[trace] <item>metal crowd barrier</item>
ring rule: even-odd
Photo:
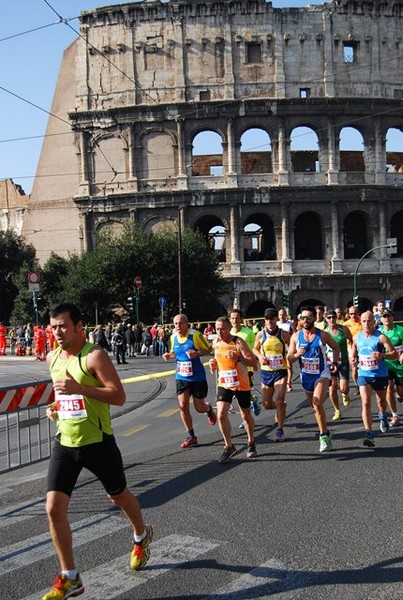
[[[46,417],[45,410],[46,404],[53,400],[53,388],[50,379],[28,385],[24,384],[5,387],[0,389],[0,473],[38,462],[49,458],[53,433],[50,420]]]

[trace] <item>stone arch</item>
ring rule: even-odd
[[[194,226],[194,230],[200,232],[209,244],[209,245],[215,249],[221,262],[226,262],[227,240],[227,230],[222,220],[218,217],[214,215],[206,215],[197,220]]]
[[[306,212],[302,213],[295,219],[294,226],[294,252],[296,260],[314,260],[323,259],[322,229],[320,216],[311,210]]]
[[[141,137],[141,145],[143,158],[142,165],[142,172],[137,174],[140,179],[147,179],[156,180],[167,179],[173,176],[177,173],[177,158],[175,155],[175,148],[177,144],[177,139],[174,133],[168,130],[164,130],[154,128],[147,129]]]
[[[270,301],[265,299],[260,299],[262,300],[257,300],[253,302],[249,305],[244,313],[245,318],[263,318],[265,309],[270,308],[276,308],[274,304]]]
[[[391,127],[386,132],[385,138],[386,140],[386,171],[392,173],[403,173],[403,128]]]
[[[192,165],[192,176],[219,176],[224,174],[224,158],[223,145],[225,138],[222,132],[210,130],[202,130],[194,134],[191,145],[192,149],[191,163]]]
[[[391,237],[397,239],[397,246],[396,253],[392,256],[402,258],[403,256],[403,210],[397,212],[392,216],[391,221],[390,227]]]
[[[294,127],[290,133],[290,147],[292,170],[294,172],[320,172],[319,159],[319,142],[317,133],[312,127],[304,125],[300,126]]]
[[[271,139],[268,133],[263,128],[251,127],[243,132],[240,138],[240,146],[241,174],[266,173],[270,173],[273,171],[272,162],[272,150]]]
[[[343,235],[344,257],[346,259],[360,258],[369,250],[368,243],[368,216],[363,211],[354,211],[345,216],[343,223]]]
[[[243,250],[243,256],[245,261],[275,260],[276,256],[276,249],[274,229],[272,220],[267,214],[257,213],[249,216],[244,223],[243,232],[243,240],[242,244]]]
[[[108,233],[112,235],[117,238],[124,234],[125,227],[125,223],[119,220],[106,218],[108,219],[100,219],[95,226],[95,230],[97,234],[102,233]]]
[[[91,136],[91,140],[90,144],[92,159],[92,170],[94,183],[115,182],[127,180],[128,166],[127,158],[128,154],[128,145],[126,137],[121,134],[107,133],[109,134],[99,134]]]
[[[326,302],[317,298],[311,297],[307,297],[309,298],[304,299],[297,304],[296,312],[297,316],[301,311],[302,306],[307,306],[313,309],[318,305],[322,306],[326,306]]]
[[[364,138],[362,133],[358,128],[347,126],[340,129],[339,135],[340,171],[359,172],[365,172],[364,149]]]

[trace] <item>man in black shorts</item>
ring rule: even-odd
[[[183,314],[179,314],[174,317],[174,330],[171,336],[170,351],[161,355],[166,362],[171,358],[176,358],[176,389],[182,421],[187,433],[187,437],[181,444],[181,448],[187,448],[198,445],[198,439],[195,434],[190,409],[190,397],[193,396],[193,403],[196,411],[207,415],[210,425],[215,425],[217,419],[212,407],[206,400],[208,389],[205,370],[200,358],[211,353],[211,343],[198,331],[189,327],[188,318]]]
[[[132,525],[134,546],[130,558],[131,569],[139,570],[147,563],[150,554],[149,547],[153,534],[151,526],[144,524],[138,500],[127,488],[121,455],[114,438],[110,417],[110,405],[122,406],[125,401],[125,393],[115,369],[107,353],[85,340],[81,314],[75,305],[66,302],[53,307],[50,314],[50,324],[59,347],[47,356],[55,394],[55,402],[47,407],[47,416],[58,424],[49,467],[46,506],[51,536],[60,562],[61,572],[56,578],[50,591],[44,595],[42,600],[62,600],[84,593],[84,587],[74,561],[71,530],[67,515],[70,498],[81,470],[85,467],[91,471],[102,483],[112,503],[121,508]],[[103,596],[100,588],[98,596]]]

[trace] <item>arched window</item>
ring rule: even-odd
[[[364,143],[362,135],[357,129],[350,127],[345,127],[340,132],[339,150],[340,152],[340,171],[359,172],[365,172],[364,159]]]
[[[344,259],[360,258],[369,250],[367,238],[367,220],[365,214],[359,211],[355,211],[348,214],[344,220],[343,226],[344,228]]]
[[[317,133],[309,127],[303,127],[298,127],[293,130],[290,137],[291,143],[290,148],[291,152],[292,170],[295,172],[320,172],[318,148],[319,149]]]
[[[196,135],[193,140],[192,153],[192,176],[221,176],[224,174],[222,140],[221,136],[217,133],[213,131],[203,131]]]
[[[196,223],[195,230],[200,232],[205,238],[209,245],[214,248],[221,262],[226,262],[226,230],[221,220],[217,217],[211,215],[203,217]]]
[[[249,217],[245,223],[243,230],[243,239],[244,261],[269,260],[274,260],[276,257],[274,233],[274,229],[272,221],[267,215],[261,214],[256,214]]]
[[[318,260],[323,258],[322,241],[322,230],[319,216],[313,212],[305,212],[298,216],[295,222],[294,242],[295,244],[295,260]]]
[[[399,211],[392,216],[391,223],[391,227],[390,229],[391,233],[391,237],[397,239],[397,252],[391,256],[394,257],[403,257],[403,211]]]
[[[270,138],[266,131],[257,128],[253,128],[244,132],[244,133],[241,137],[241,174],[264,173],[272,173],[272,165],[271,142]]]
[[[393,173],[403,173],[403,131],[396,128],[389,128],[386,134],[386,171]]]

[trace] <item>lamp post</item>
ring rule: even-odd
[[[182,307],[183,303],[182,298],[182,239],[182,234],[181,213],[181,209],[179,206],[178,211],[178,303],[179,313],[183,312],[182,311]]]
[[[369,254],[375,250],[383,248],[393,249],[397,249],[397,238],[391,238],[387,240],[387,244],[383,244],[372,248],[363,255],[360,259],[356,266],[354,274],[353,293],[353,305],[358,307],[359,298],[357,292],[357,277],[359,268],[362,262]],[[391,255],[394,252],[390,252]]]

